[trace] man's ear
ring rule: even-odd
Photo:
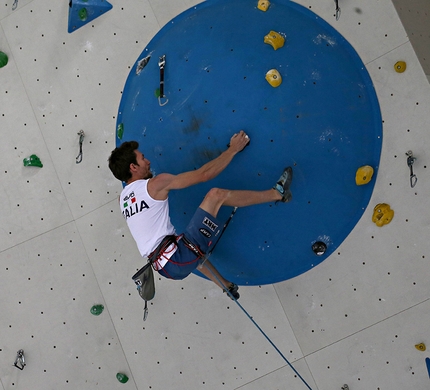
[[[130,172],[132,173],[136,171],[136,165],[133,163],[131,163],[130,166]]]

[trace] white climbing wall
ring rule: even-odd
[[[302,390],[307,389],[238,307],[210,283],[192,275],[181,283],[157,279],[157,295],[150,305],[148,321],[142,322],[142,303],[129,277],[144,264],[118,210],[117,199],[121,187],[108,170],[106,161],[115,144],[116,113],[127,75],[141,51],[165,23],[197,2],[186,0],[111,0],[113,9],[71,34],[67,34],[68,1],[19,0],[17,9],[12,10],[14,0],[0,0],[0,50],[8,54],[10,63],[0,70],[0,218],[0,390],[109,389]],[[379,175],[369,207],[351,234],[330,258],[298,278],[274,285],[241,288],[241,303],[314,390],[336,390],[346,382],[351,390],[380,390],[429,389],[430,381],[424,362],[430,351],[419,352],[413,345],[424,341],[430,349],[430,291],[428,279],[430,272],[430,161],[429,157],[430,87],[426,77],[430,57],[428,41],[430,34],[428,4],[424,1],[395,0],[396,8],[390,0],[363,0],[359,2],[340,1],[341,17],[335,21],[333,0],[299,0],[331,24],[354,46],[370,73],[378,95],[384,123],[384,138]],[[379,229],[371,221],[373,206],[386,201],[396,211],[392,223]],[[405,153],[411,149],[417,158],[413,168],[419,180],[411,189]],[[35,153],[42,160],[43,168],[24,167],[21,160]],[[24,349],[27,365],[22,372],[12,366],[18,349]],[[80,129],[85,131],[82,163],[76,164]],[[407,61],[407,71],[399,75],[392,67],[399,60]],[[94,317],[89,310],[95,303],[106,306],[102,314]],[[114,378],[117,372],[125,373],[131,379],[123,385]]]

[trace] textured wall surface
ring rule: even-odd
[[[150,305],[148,321],[142,322],[143,305],[130,278],[143,263],[118,208],[118,195],[122,187],[110,174],[105,161],[115,145],[116,116],[126,78],[138,55],[162,26],[195,2],[182,0],[112,0],[113,9],[76,31],[67,34],[68,1],[20,0],[13,11],[14,0],[0,1],[0,51],[7,53],[10,62],[0,70],[0,164],[0,293],[0,389],[213,389],[302,389],[306,388],[246,316],[215,285],[193,275],[179,283],[157,278],[157,295]],[[418,351],[413,345],[422,342],[429,344],[430,294],[428,281],[430,252],[429,141],[428,135],[430,87],[423,70],[421,54],[406,31],[391,0],[366,0],[356,3],[339,1],[342,13],[336,22],[334,1],[299,0],[338,30],[358,52],[373,81],[381,108],[383,124],[383,143],[379,173],[372,198],[360,221],[335,253],[311,271],[279,284],[241,288],[241,303],[314,390],[339,389],[346,382],[352,390],[425,389],[430,384],[425,359],[430,353]],[[393,221],[380,229],[371,220],[374,205],[385,202],[396,212]],[[405,152],[412,150],[417,159],[413,168],[419,182],[411,189]],[[23,159],[35,153],[41,159],[44,168],[23,167]],[[27,364],[22,372],[12,366],[18,350],[23,348]],[[85,131],[82,163],[76,164],[80,129]],[[408,63],[406,73],[395,73],[393,65],[401,59]],[[101,315],[93,316],[89,309],[96,303],[106,307]],[[120,371],[131,379],[123,385],[115,377]]]

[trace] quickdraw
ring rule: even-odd
[[[410,184],[411,188],[415,187],[415,186],[417,182],[417,178],[415,174],[413,172],[413,165],[416,159],[417,158],[413,156],[413,153],[410,149],[407,153],[406,151],[407,160],[407,164],[410,169]]]
[[[84,131],[82,130],[81,129],[78,133],[79,137],[79,146],[80,150],[78,155],[76,158],[76,162],[77,164],[81,162],[83,157],[83,153],[82,148],[83,142],[85,135]]]
[[[160,107],[161,106],[165,106],[163,105],[167,104],[168,100],[164,94],[164,70],[166,62],[166,56],[164,55],[161,57],[159,57],[159,61],[158,63],[160,71],[160,86],[158,99]],[[161,100],[164,99],[164,101]]]

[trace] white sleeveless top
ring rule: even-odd
[[[168,199],[164,200],[156,200],[151,197],[147,190],[147,185],[149,180],[136,180],[125,187],[121,193],[120,198],[120,207],[123,215],[127,222],[130,231],[137,244],[139,251],[143,257],[148,256],[160,243],[165,236],[175,234],[175,230],[170,220]]]

